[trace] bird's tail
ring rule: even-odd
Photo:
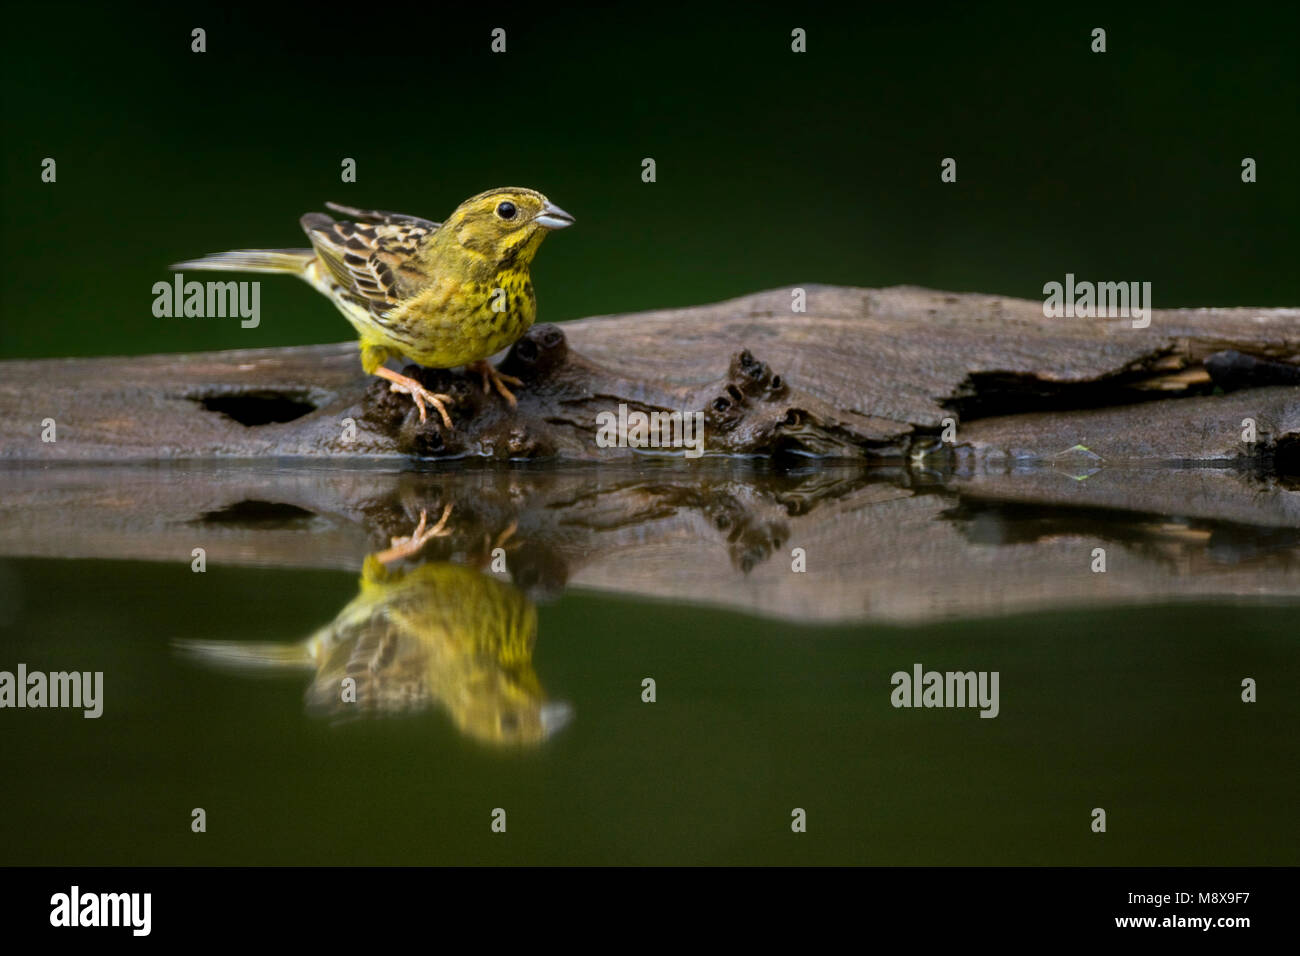
[[[281,273],[302,275],[316,255],[313,249],[273,249],[269,250],[239,250],[217,253],[173,264],[170,268],[177,270],[189,269],[211,271],[227,271],[261,273]]]
[[[309,670],[315,667],[313,641],[289,643],[182,640],[173,640],[173,646],[179,654],[215,668],[247,672],[262,671]]]

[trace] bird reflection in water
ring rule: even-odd
[[[315,670],[315,677],[306,694],[307,712],[335,720],[420,712],[438,706],[446,710],[463,734],[493,745],[535,745],[567,724],[573,713],[567,704],[547,701],[531,661],[537,630],[537,609],[519,589],[473,568],[447,562],[427,562],[407,571],[391,566],[414,555],[435,537],[443,536],[452,509],[449,505],[436,525],[428,528],[426,513],[411,536],[393,539],[392,547],[365,558],[358,594],[328,625],[296,644],[188,641],[178,642],[182,650],[209,665],[247,670]]]

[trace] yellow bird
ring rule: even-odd
[[[408,571],[390,569],[385,563],[409,556],[442,530],[445,520],[426,532],[423,521],[411,539],[365,559],[359,593],[330,623],[301,642],[289,643],[178,641],[178,648],[210,665],[251,670],[311,669],[316,674],[306,696],[308,712],[337,719],[418,712],[437,704],[446,709],[462,732],[484,742],[497,745],[536,745],[570,721],[571,706],[547,700],[531,662],[537,631],[537,610],[519,589],[472,568],[445,562],[429,562]]]
[[[352,218],[339,221],[321,212],[304,215],[300,221],[314,248],[228,251],[174,264],[173,269],[296,274],[330,299],[359,333],[363,370],[392,382],[392,390],[411,395],[423,423],[427,405],[432,405],[450,430],[449,395],[431,392],[414,379],[385,367],[386,360],[406,358],[431,369],[471,365],[483,378],[484,392],[494,388],[513,406],[516,399],[506,385],[522,383],[494,369],[484,360],[518,340],[536,320],[536,299],[529,268],[546,233],[572,225],[575,219],[535,190],[515,187],[492,189],[464,201],[443,224],[403,214],[326,204],[329,209]]]

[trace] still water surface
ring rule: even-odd
[[[1204,522],[976,508],[968,496],[843,473],[675,475],[671,472],[416,474],[87,469],[63,477],[11,475],[11,507],[32,492],[23,516],[7,511],[0,574],[0,669],[104,671],[104,716],[91,720],[72,710],[4,710],[3,864],[483,863],[1251,864],[1297,862],[1296,607],[1284,592],[1296,574],[1292,539],[1225,559]],[[891,675],[923,669],[999,672],[997,717],[969,708],[894,708]],[[1100,600],[1086,559],[1097,540],[1111,545],[1112,571],[1146,583]],[[446,525],[410,557],[388,550],[425,512],[429,530],[450,503]],[[1241,702],[1242,678],[1258,680],[1258,703]],[[191,810],[206,810],[207,833],[191,832]],[[1095,807],[1107,809],[1107,833],[1090,830]],[[1081,553],[1078,579],[1054,562]],[[793,547],[804,547],[808,571],[791,571]],[[806,811],[807,833],[791,832],[793,809]],[[205,547],[206,571],[192,571],[192,547]],[[494,809],[506,811],[507,833],[491,832]],[[355,703],[340,693],[344,676],[357,680]]]

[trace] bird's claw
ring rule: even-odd
[[[494,389],[503,397],[512,408],[517,406],[517,400],[514,394],[506,387],[507,383],[520,387],[524,382],[517,377],[500,372],[485,360],[475,363],[472,367],[482,376],[483,391],[485,395],[490,393]]]
[[[420,385],[408,386],[395,383],[390,387],[392,391],[410,395],[418,409],[420,420],[422,424],[427,422],[426,402],[434,407],[438,412],[445,426],[449,429],[453,427],[452,422],[446,407],[445,403],[453,401],[452,396],[441,393],[434,393]]]
[[[454,428],[445,404],[455,401],[450,395],[432,392],[415,380],[386,368],[380,367],[374,374],[391,382],[390,391],[410,395],[418,410],[421,423],[427,422],[426,402],[431,405],[438,411],[446,429]]]
[[[422,508],[419,522],[410,536],[391,537],[391,548],[374,555],[382,563],[388,563],[415,555],[432,539],[450,534],[446,527],[454,506],[450,503],[445,506],[439,521],[431,528],[426,529],[427,521],[427,510]]]

